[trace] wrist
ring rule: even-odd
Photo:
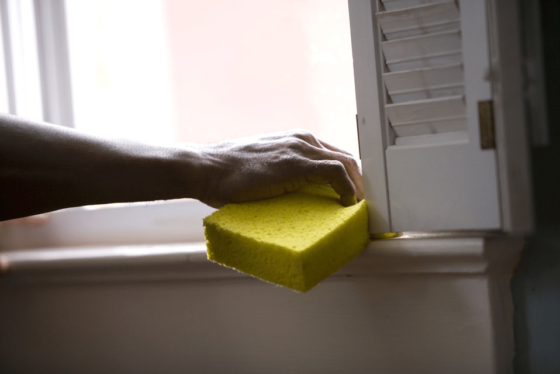
[[[172,185],[176,186],[178,197],[187,198],[191,198],[200,200],[204,194],[206,186],[206,175],[207,167],[204,166],[206,162],[203,150],[201,146],[194,144],[182,144],[176,147],[173,153],[171,165],[173,170],[172,173],[175,177]]]

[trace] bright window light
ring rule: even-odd
[[[245,0],[218,0],[210,2],[195,0],[114,0],[93,1],[67,0],[67,13],[76,127],[100,135],[132,138],[149,142],[196,142],[205,143],[296,128],[305,128],[324,140],[358,155],[355,116],[356,110],[347,2],[343,0],[301,0],[279,1]]]

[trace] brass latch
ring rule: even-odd
[[[479,119],[480,133],[481,149],[495,149],[495,136],[494,125],[493,104],[493,100],[487,101],[479,101],[478,104]]]

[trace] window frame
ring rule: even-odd
[[[5,87],[6,101],[3,106],[10,114],[37,119],[42,119],[42,101],[37,42],[37,35],[40,31],[36,28],[33,0],[1,0],[0,5],[3,61],[3,75],[5,79]]]
[[[23,4],[27,4],[26,23],[32,17],[34,24],[37,62],[22,64],[38,70],[38,84],[44,120],[72,127],[73,123],[71,83],[66,25],[65,0],[0,0],[0,7],[2,26],[2,49],[5,61],[4,68],[10,111],[18,115],[26,115],[18,110],[17,101],[25,87],[21,78],[21,72],[12,74],[14,68],[18,68],[14,58],[18,58],[11,47],[22,42],[22,35],[10,31],[22,28],[16,23],[22,20],[9,18]],[[363,115],[358,123],[363,161],[364,181],[369,200],[375,203],[376,209],[371,209],[372,232],[391,232],[389,203],[390,193],[388,186],[385,153],[393,135],[376,118],[384,118],[383,107],[380,100],[385,94],[379,71],[374,66],[380,63],[380,57],[372,48],[376,39],[381,40],[374,26],[374,33],[354,32],[354,24],[352,30],[355,70],[361,72],[359,79],[356,72],[356,97],[359,108],[366,108],[368,118],[373,118],[373,124],[364,125]],[[523,136],[524,116],[519,113],[522,107],[519,103],[519,72],[510,73],[510,78],[493,81],[496,116],[497,149],[502,221],[502,230],[512,233],[523,233],[531,230],[532,216],[527,160],[527,138]],[[515,43],[518,39],[505,37],[519,31],[516,14],[518,10],[515,6],[502,5],[493,0],[488,0],[489,38],[493,68],[498,71],[505,70],[505,65],[513,60],[520,63],[519,43]],[[51,233],[42,237],[50,246],[64,245],[70,243],[52,234],[56,222],[67,221],[69,226],[76,230],[76,222],[85,222],[91,211],[81,207],[52,213],[53,220],[45,224],[45,232]],[[138,243],[139,239],[126,228],[137,221],[137,206],[125,207],[112,207],[100,210],[104,222],[112,215],[122,216],[122,242]],[[372,7],[381,0],[351,0],[349,4],[350,17],[360,18],[361,25],[357,28],[371,29]],[[19,237],[23,242],[2,239],[0,247],[13,246],[28,247],[33,244],[25,238],[36,229],[3,225],[0,232],[11,238]],[[177,232],[166,239],[162,237],[163,231],[154,226],[151,239],[141,236],[150,242],[157,240],[184,240],[185,236],[200,239],[201,225],[184,228],[185,232]],[[154,203],[142,203],[145,210],[162,212],[167,206],[171,212],[178,206],[183,206],[184,202],[170,201]],[[91,225],[83,244],[99,244],[107,242],[98,233],[101,226]],[[194,210],[193,219],[201,220],[204,216],[199,212],[212,213],[197,201],[186,204]],[[509,177],[513,167],[519,177],[515,180]],[[79,241],[74,238],[70,245],[78,245]],[[24,57],[33,53],[18,53]],[[503,130],[508,122],[508,131]],[[74,217],[74,222],[65,217]],[[501,55],[508,52],[507,58]]]
[[[71,76],[67,29],[65,0],[0,0],[1,42],[1,53],[0,76],[5,77],[6,104],[3,109],[11,114],[73,128],[74,122]],[[24,248],[58,247],[65,246],[191,242],[204,242],[202,219],[216,210],[198,201],[189,199],[110,205],[93,209],[89,207],[77,207],[49,213],[49,220],[38,226],[8,223],[0,225],[0,251]]]

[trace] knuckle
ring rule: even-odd
[[[296,138],[291,138],[287,140],[287,144],[288,148],[294,149],[298,150],[297,149],[301,148],[302,144],[302,142],[300,139]]]
[[[305,139],[309,139],[314,138],[313,134],[310,132],[304,129],[294,129],[291,135],[297,138],[305,140]]]
[[[297,165],[298,159],[295,155],[291,154],[289,154],[277,159],[276,166],[284,170],[288,170],[290,168],[294,167],[294,165]]]
[[[325,160],[323,162],[328,170],[334,173],[346,172],[345,171],[344,165],[340,161],[336,160]]]
[[[293,152],[297,153],[298,154],[307,154],[307,149],[309,148],[309,144],[305,141],[301,139],[297,138],[291,138],[287,140],[287,148],[288,148]]]
[[[347,154],[341,153],[335,156],[337,160],[341,160],[339,161],[344,165],[348,166],[352,169],[354,169],[358,167],[357,161],[355,159],[351,154]]]
[[[350,155],[346,157],[347,162],[350,166],[354,168],[358,168],[358,164],[355,158]]]

